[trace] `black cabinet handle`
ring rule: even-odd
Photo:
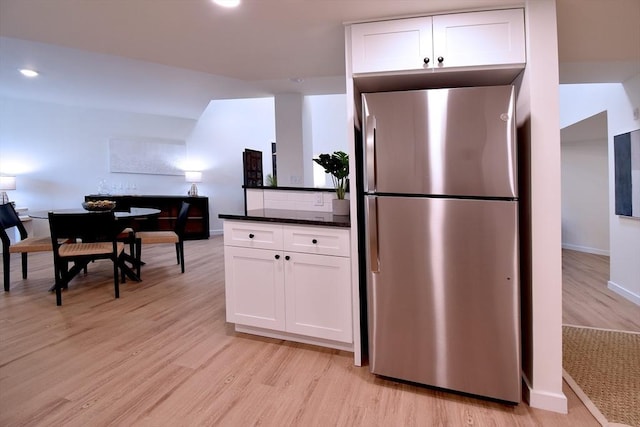
[[[286,255],[288,256],[285,256],[285,260],[290,260],[290,256]]]
[[[429,57],[425,57],[423,61],[425,65],[426,64],[429,64],[430,60],[430,58]]]
[[[440,56],[438,58],[437,57],[438,63],[442,64],[444,60],[445,59],[441,56]]]
[[[280,255],[277,255],[276,253],[275,258],[276,260],[280,259]]]
[[[317,244],[318,243],[317,239],[313,239],[312,242],[313,244]]]
[[[255,237],[254,234],[250,233],[249,236],[250,239],[253,239]]]

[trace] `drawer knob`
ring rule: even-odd
[[[276,260],[280,259],[280,255],[276,254],[275,257]]]
[[[429,63],[430,62],[430,58],[429,57],[425,57],[423,61],[425,65]]]
[[[313,239],[312,242],[313,244],[317,244],[318,243],[317,239]]]
[[[286,261],[290,260],[290,256],[286,255],[288,256],[285,256],[285,260],[288,260]]]
[[[255,237],[254,234],[250,233],[249,236],[250,239],[253,239]]]
[[[438,63],[442,64],[444,62],[444,58],[441,56],[440,56],[437,58],[438,62]]]

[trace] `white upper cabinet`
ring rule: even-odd
[[[511,9],[491,11],[433,16],[433,55],[435,60],[433,65],[437,67],[466,67],[471,66],[525,64],[525,49],[524,15],[522,9]]]
[[[394,20],[357,24],[351,25],[351,40],[352,70],[353,74],[379,73],[413,71],[438,71],[442,69],[465,67],[487,67],[516,66],[523,67],[526,61],[525,48],[524,14],[523,9],[507,9]]]
[[[412,70],[421,69],[426,66],[424,59],[432,56],[432,17],[422,17],[397,20],[356,24],[351,27],[352,47],[352,61],[353,73],[380,72],[395,70]]]

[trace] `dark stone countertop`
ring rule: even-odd
[[[305,225],[311,225],[350,228],[350,216],[334,215],[330,212],[303,211],[299,210],[267,209],[257,209],[248,211],[246,215],[242,214],[218,214],[219,219],[239,220],[265,222],[281,223]]]

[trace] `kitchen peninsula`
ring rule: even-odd
[[[224,219],[226,320],[235,324],[235,331],[351,351],[356,354],[355,363],[359,365],[359,318],[357,285],[352,287],[350,217],[331,214],[324,203],[315,210],[284,209],[268,202],[247,207],[245,214],[220,214],[219,218]],[[316,192],[308,190],[288,191],[287,203],[293,206],[316,194],[334,195],[326,192]]]

